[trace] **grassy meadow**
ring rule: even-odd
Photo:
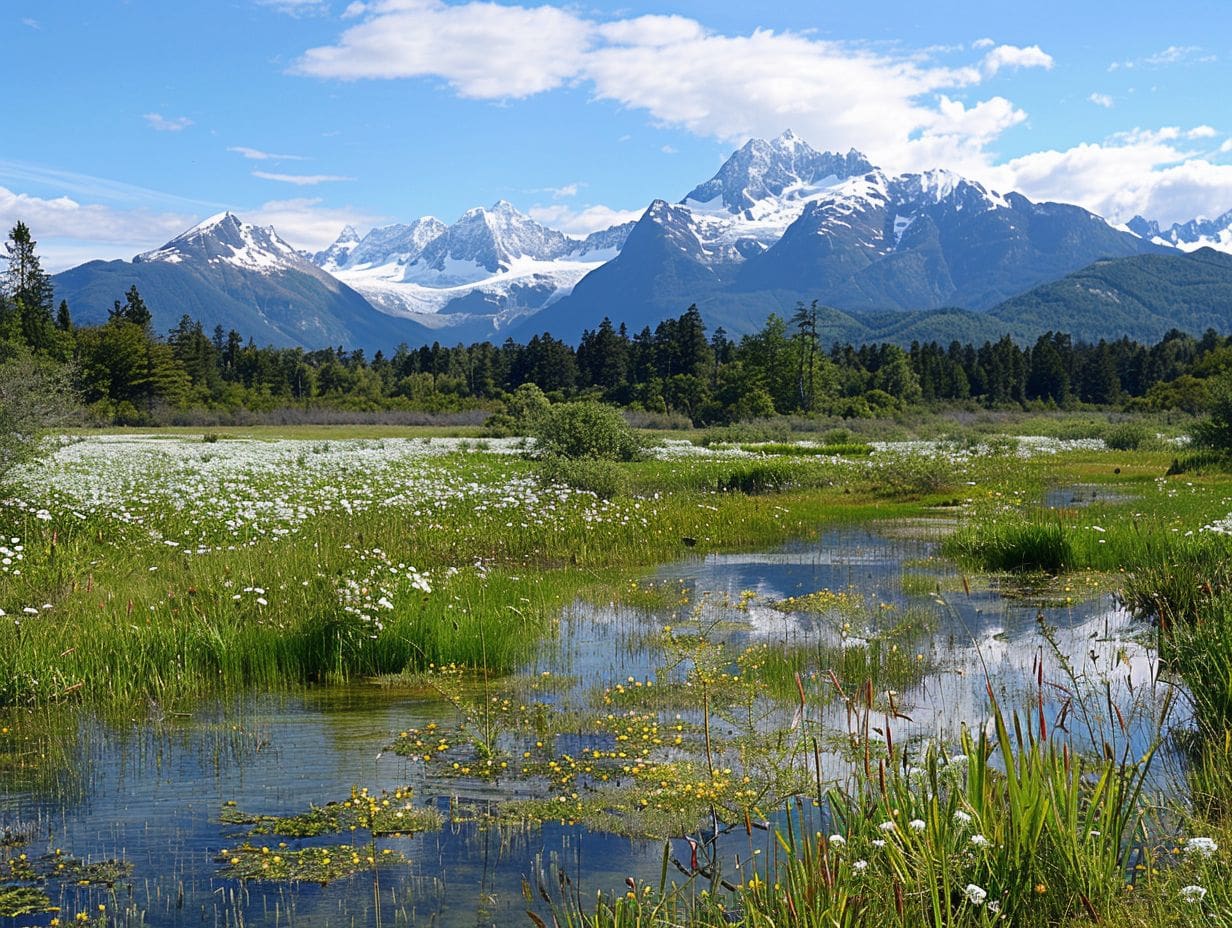
[[[258,841],[221,861],[220,879],[330,881],[390,863],[376,851],[378,836],[473,820],[493,829],[569,820],[598,831],[664,841],[661,874],[582,899],[549,860],[527,865],[528,920],[577,926],[772,925],[1232,925],[1232,584],[1232,472],[1210,464],[1186,472],[1164,441],[1119,451],[1086,434],[1025,438],[972,431],[961,439],[893,441],[846,435],[803,443],[714,434],[703,446],[675,436],[603,476],[545,468],[527,457],[525,440],[313,429],[307,432],[76,436],[16,476],[0,509],[0,770],[21,790],[73,762],[52,731],[30,740],[49,717],[68,730],[75,712],[127,717],[136,706],[183,712],[220,695],[375,682],[393,692],[425,692],[450,707],[450,722],[400,731],[388,747],[443,783],[516,782],[509,800],[480,812],[452,801],[443,813],[401,794],[374,798],[364,791],[283,819],[224,809],[224,819],[258,834],[343,835],[353,853],[290,849],[270,874]],[[1027,686],[1009,692],[989,675],[981,720],[941,737],[908,737],[910,713],[900,694],[945,670],[947,646],[931,642],[937,622],[979,591],[1068,603],[1114,592],[1137,617],[1135,634],[1152,667],[1144,679],[1113,661],[1102,677],[1043,652]],[[659,564],[726,552],[765,551],[833,526],[929,524],[947,572],[903,572],[904,609],[849,590],[817,590],[763,605],[751,591],[734,600],[646,579]],[[659,662],[653,674],[606,682],[567,706],[557,681],[528,672],[561,633],[561,615],[578,602],[660,617],[646,641]],[[729,646],[730,623],[759,610],[808,618],[817,640]],[[44,877],[23,873],[17,837],[0,849],[0,913],[38,912]],[[43,764],[21,760],[35,740]]]

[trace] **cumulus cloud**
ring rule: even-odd
[[[1040,151],[1016,158],[985,172],[985,180],[999,190],[1016,189],[1034,199],[1076,203],[1115,222],[1126,222],[1136,214],[1168,224],[1201,216],[1219,215],[1232,206],[1232,165],[1213,164],[1199,153],[1181,147],[1194,131],[1171,127],[1121,133],[1099,143],[1085,143],[1066,150]]]
[[[134,209],[119,209],[99,204],[85,204],[69,197],[41,198],[0,186],[0,226],[6,230],[20,220],[32,229],[45,270],[56,272],[90,259],[127,257],[168,240],[193,223],[191,214]]]
[[[166,117],[159,113],[147,113],[142,116],[150,126],[157,131],[179,132],[193,125],[193,121],[186,116]]]
[[[1220,153],[1227,153],[1232,152],[1232,138],[1228,138],[1222,143],[1219,148]]]
[[[227,151],[239,154],[245,158],[251,160],[274,160],[278,161],[293,160],[298,161],[307,160],[304,156],[288,154],[278,154],[243,146],[232,146],[227,148]]]
[[[575,209],[562,204],[532,206],[528,211],[529,216],[544,225],[574,236],[582,236],[614,226],[639,219],[645,209],[625,210],[616,209],[600,204],[594,204]]]
[[[242,219],[264,226],[273,226],[280,236],[296,247],[310,251],[323,250],[335,241],[341,228],[349,224],[361,230],[390,221],[388,217],[348,206],[340,207],[325,206],[319,198],[295,198],[291,199],[267,201],[255,210],[240,213]]]
[[[811,35],[760,29],[744,35],[718,35],[691,18],[675,15],[649,15],[611,21],[589,18],[571,8],[508,6],[474,0],[451,6],[437,0],[373,0],[356,13],[361,21],[345,29],[333,44],[308,49],[292,66],[293,73],[346,80],[433,77],[447,82],[461,97],[499,100],[520,98],[566,86],[587,85],[595,98],[645,112],[656,122],[736,144],[753,135],[772,136],[790,127],[816,144],[859,148],[891,167],[933,167],[915,159],[947,154],[966,161],[979,149],[990,121],[1003,127],[1022,120],[1017,110],[1000,98],[964,102],[961,115],[946,98],[983,80],[982,68],[1048,67],[1052,59],[1037,47],[999,46],[965,67],[946,67],[929,63],[927,57],[878,50],[856,43],[823,40]],[[980,130],[977,138],[964,136],[963,122]]]
[[[521,98],[559,87],[579,73],[594,26],[567,11],[548,6],[529,8],[474,1],[453,7],[437,0],[381,0],[365,7],[365,21],[344,31],[336,45],[313,48],[304,53],[292,70],[298,73],[339,79],[437,77],[446,80],[461,96],[482,99]]]
[[[790,127],[818,148],[858,148],[890,172],[946,166],[1004,189],[1020,189],[1031,197],[1074,201],[1117,219],[1143,212],[1167,221],[1223,204],[1228,171],[1183,146],[1211,136],[1205,126],[1184,131],[1172,127],[1124,135],[1059,151],[1042,151],[997,165],[992,149],[1006,131],[1025,122],[1027,113],[1006,96],[979,94],[980,82],[1029,68],[1052,70],[1055,59],[1039,45],[1011,45],[980,38],[968,48],[966,64],[942,65],[933,56],[794,32],[757,29],[745,34],[720,34],[683,15],[647,15],[607,21],[578,7],[504,5],[476,0],[450,4],[437,0],[373,0],[346,8],[352,22],[329,44],[307,50],[292,66],[293,73],[344,80],[436,77],[466,98],[510,100],[567,87],[587,87],[593,99],[644,112],[653,123],[736,145],[753,136],[771,137]],[[567,209],[555,203],[531,211],[538,219],[581,233],[609,223],[615,212],[604,207]],[[1174,46],[1142,60],[1153,65],[1202,59],[1200,48]],[[1086,99],[1102,107],[1115,102],[1106,94],[1093,93]]]
[[[1110,95],[1093,91],[1087,98],[1091,103],[1104,108],[1113,108],[1115,104],[1114,100]]]
[[[354,181],[355,177],[325,174],[302,175],[281,173],[276,173],[256,170],[251,172],[253,176],[261,179],[301,186],[313,186],[325,183],[349,181]]]
[[[1042,68],[1050,71],[1054,63],[1052,56],[1045,52],[1037,45],[1022,47],[1010,45],[1001,45],[994,48],[986,54],[981,64],[982,69],[986,75],[991,76],[1005,69]]]

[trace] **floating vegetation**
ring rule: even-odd
[[[49,880],[74,883],[81,886],[94,885],[112,886],[132,875],[133,869],[132,864],[126,861],[110,859],[96,862],[89,862],[70,856],[60,849],[56,849],[50,853],[33,857],[24,852],[9,856],[3,863],[0,877],[19,882],[43,882]]]
[[[772,607],[782,612],[798,612],[822,614],[830,613],[849,614],[861,611],[865,605],[864,596],[857,591],[834,591],[827,589],[821,589],[804,595],[786,598],[772,603]]]
[[[41,889],[25,886],[0,885],[0,918],[11,918],[58,911],[49,898]]]
[[[291,849],[282,844],[273,847],[253,845],[247,842],[237,847],[222,849],[214,860],[220,864],[220,875],[243,880],[268,881],[311,882],[323,885],[367,871],[374,871],[384,866],[407,863],[404,856],[389,849],[377,849],[373,846],[340,845],[333,847],[315,847]]]
[[[444,820],[435,807],[417,807],[412,804],[412,791],[408,788],[373,795],[365,788],[353,788],[350,799],[310,807],[306,812],[290,816],[261,815],[243,812],[230,803],[224,806],[219,817],[223,824],[249,826],[248,835],[278,835],[288,837],[303,838],[363,829],[375,836],[411,834],[438,829]]]

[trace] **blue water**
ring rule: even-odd
[[[127,723],[76,720],[65,776],[36,786],[0,779],[0,828],[30,827],[34,834],[27,851],[32,857],[58,847],[89,860],[121,858],[133,866],[133,876],[112,888],[50,885],[47,891],[63,907],[62,920],[104,904],[111,924],[174,926],[439,924],[468,926],[526,923],[523,879],[536,886],[535,861],[554,862],[572,877],[567,889],[591,900],[595,891],[623,892],[626,878],[658,881],[664,845],[657,841],[635,841],[559,824],[523,829],[494,829],[459,823],[425,835],[375,840],[408,859],[328,886],[248,882],[218,876],[216,855],[242,841],[243,829],[218,823],[220,810],[229,800],[248,812],[286,815],[348,796],[356,785],[376,791],[410,785],[419,801],[479,803],[519,787],[478,781],[426,779],[422,765],[385,750],[398,731],[452,718],[454,709],[432,695],[362,685],[215,703],[181,717],[152,705],[147,716]],[[728,642],[734,653],[751,642],[837,641],[839,618],[787,614],[768,608],[769,601],[825,588],[857,592],[889,623],[912,607],[933,612],[937,630],[920,645],[937,670],[899,698],[912,718],[899,724],[903,741],[953,737],[961,723],[986,724],[985,672],[1009,701],[1031,690],[1036,660],[1044,659],[1049,681],[1135,686],[1140,694],[1152,668],[1123,638],[1128,619],[1107,599],[1056,606],[961,588],[951,568],[936,558],[936,532],[906,531],[841,528],[769,552],[689,558],[659,570],[656,582],[681,583],[706,605],[698,617],[680,608],[657,614],[577,604],[563,615],[560,631],[526,673],[570,675],[572,686],[554,697],[566,702],[613,682],[653,675],[661,656],[649,642],[663,625],[697,621]],[[723,842],[724,854],[749,856],[769,838],[740,829]],[[943,595],[906,595],[903,572],[933,577],[949,591]],[[1056,627],[1060,656],[1041,644],[1039,617]],[[1096,719],[1080,738],[1105,738],[1109,720]],[[747,591],[756,593],[744,611],[721,605]],[[1,925],[47,925],[50,915],[0,922]],[[353,840],[348,833],[307,842],[338,845]],[[1048,704],[1055,710],[1062,690],[1049,687]],[[687,847],[677,839],[673,851],[687,860]],[[303,843],[271,836],[256,843]],[[1143,733],[1123,736],[1135,748]]]

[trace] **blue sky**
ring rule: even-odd
[[[173,3],[146,0],[6,4],[0,15],[0,56],[11,79],[5,95],[6,138],[0,149],[0,221],[30,223],[47,267],[55,271],[93,257],[131,257],[221,208],[274,227],[297,247],[322,248],[346,222],[366,227],[431,214],[450,222],[468,208],[504,198],[554,227],[578,234],[640,213],[653,197],[677,199],[705,179],[742,140],[792,129],[819,149],[859,149],[894,172],[946,166],[1002,190],[1079,203],[1119,222],[1139,212],[1168,222],[1232,210],[1232,14],[1228,0],[1193,0],[1179,7],[1132,0],[1115,5],[1077,0],[1023,4],[960,2],[805,3],[645,2],[523,5],[442,0],[183,0]]]

